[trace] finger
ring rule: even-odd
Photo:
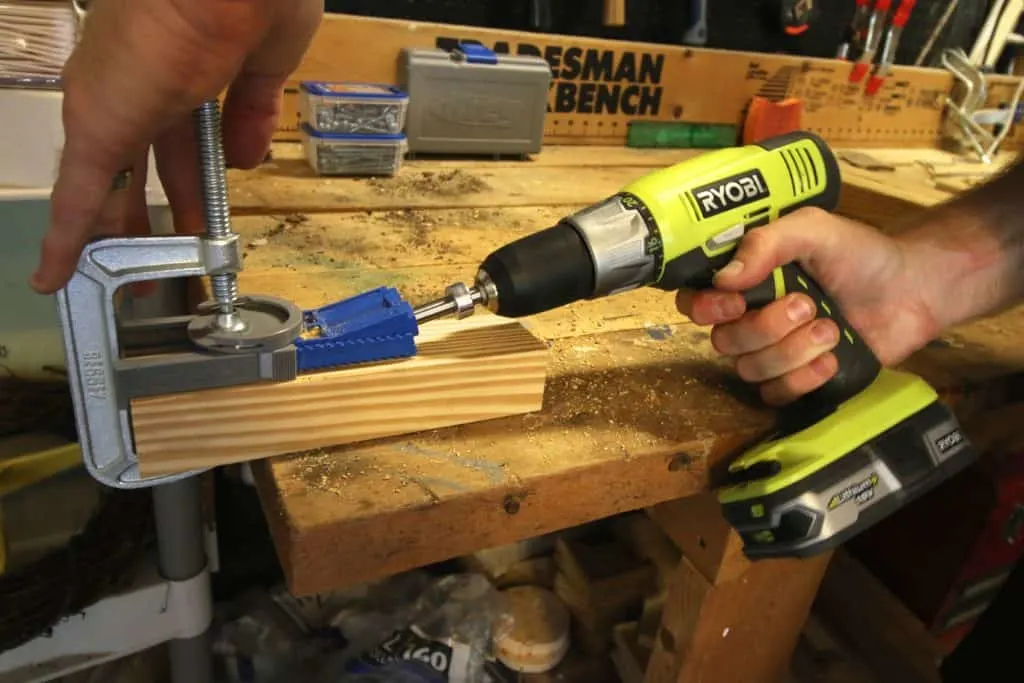
[[[745,303],[742,295],[731,292],[722,292],[711,290],[706,290],[695,292],[691,290],[681,290],[677,293],[676,300],[677,309],[694,323],[701,326],[714,325],[730,322],[739,319],[745,312]]]
[[[224,137],[225,155],[229,166],[237,168],[251,168],[261,163],[267,155],[280,112],[283,85],[299,65],[323,15],[323,3],[316,0],[302,0],[281,5],[272,28],[256,50],[247,57],[241,70],[229,89],[224,105]]]
[[[810,361],[809,363],[761,385],[760,390],[762,398],[769,406],[784,406],[817,389],[830,380],[838,370],[838,363],[835,355],[831,352],[826,352]]]
[[[716,274],[713,281],[715,286],[722,289],[732,291],[749,289],[765,280],[775,268],[803,259],[812,258],[815,252],[830,244],[831,238],[830,231],[814,230],[815,225],[828,216],[827,212],[814,208],[804,208],[786,216],[765,227],[754,229],[743,237],[732,260]]]
[[[126,193],[123,218],[124,226],[122,232],[131,235],[146,235],[150,233],[150,225],[148,212],[146,187],[148,180],[148,155],[139,155],[132,168],[132,182]]]
[[[826,319],[819,319],[808,325],[803,326],[776,344],[764,349],[738,357],[736,363],[736,370],[740,377],[748,382],[759,383],[777,378],[802,366],[824,353],[833,349],[839,338],[839,330],[833,321]]]
[[[263,162],[269,150],[279,118],[284,78],[259,76],[254,74],[244,74],[230,86],[224,105],[223,128],[224,153],[227,165],[232,168],[251,169]]]
[[[806,294],[790,294],[771,304],[736,321],[719,325],[712,330],[711,341],[716,350],[725,355],[737,355],[747,354],[764,349],[779,342],[802,325],[812,320],[817,312],[814,303]]]
[[[31,279],[31,286],[41,293],[50,294],[64,285],[75,270],[82,249],[89,239],[99,218],[109,225],[112,216],[116,215],[116,205],[120,197],[111,198],[112,183],[119,169],[107,159],[90,157],[79,152],[73,144],[69,144],[62,155],[59,173],[51,195],[50,226],[42,242],[39,264]]]
[[[193,120],[191,116],[185,116],[160,135],[154,146],[157,171],[169,202],[176,233],[198,234],[205,231],[205,217],[199,168],[199,157]]]
[[[150,234],[151,230],[147,200],[148,162],[148,154],[143,154],[134,164],[133,171],[132,184],[128,191],[127,204],[124,216],[124,230],[126,234],[139,236]],[[132,294],[137,297],[151,296],[156,291],[157,281],[144,281],[135,283],[131,287]]]

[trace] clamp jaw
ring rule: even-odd
[[[239,334],[241,345],[213,350],[194,344],[188,333],[207,324],[207,316],[184,316],[155,319],[120,329],[113,300],[119,288],[136,282],[211,275],[218,269],[214,264],[233,261],[230,248],[202,236],[154,236],[104,239],[87,244],[71,281],[56,295],[79,440],[87,471],[98,481],[114,488],[133,488],[162,484],[199,473],[195,472],[150,478],[140,476],[131,427],[130,400],[146,396],[235,385],[259,381],[288,381],[297,375],[295,344],[303,314],[290,303],[265,296],[239,300],[237,309],[250,326]],[[133,338],[147,345],[175,349],[169,353],[130,356]]]

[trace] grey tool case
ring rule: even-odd
[[[409,97],[406,126],[409,153],[522,155],[538,153],[542,147],[548,93],[552,76],[549,64],[541,57],[497,54],[479,44],[463,44],[450,52],[440,49],[405,49],[400,60],[400,80]]]

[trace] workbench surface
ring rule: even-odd
[[[258,487],[291,591],[303,594],[339,587],[700,492],[730,451],[771,425],[771,413],[759,406],[755,392],[738,381],[710,346],[707,331],[688,322],[676,311],[671,293],[641,291],[539,315],[527,325],[551,346],[550,367],[543,409],[538,413],[328,450],[280,457],[253,464]],[[502,243],[554,223],[564,215],[601,198],[652,169],[692,156],[695,152],[589,148],[552,148],[530,161],[409,161],[396,179],[325,179],[312,176],[297,145],[279,144],[272,160],[256,171],[230,171],[235,225],[246,247],[241,291],[291,297],[299,306],[312,307],[381,285],[395,286],[415,304],[437,296],[450,282],[471,279],[480,260]],[[1024,313],[1017,311],[963,328],[916,356],[908,366],[943,388],[958,389],[967,381],[1001,376],[1024,365],[1019,332],[1024,332]]]

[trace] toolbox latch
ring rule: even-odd
[[[483,45],[476,43],[461,43],[455,48],[455,52],[463,54],[467,63],[484,64],[496,65],[498,61],[497,55],[491,50]]]

